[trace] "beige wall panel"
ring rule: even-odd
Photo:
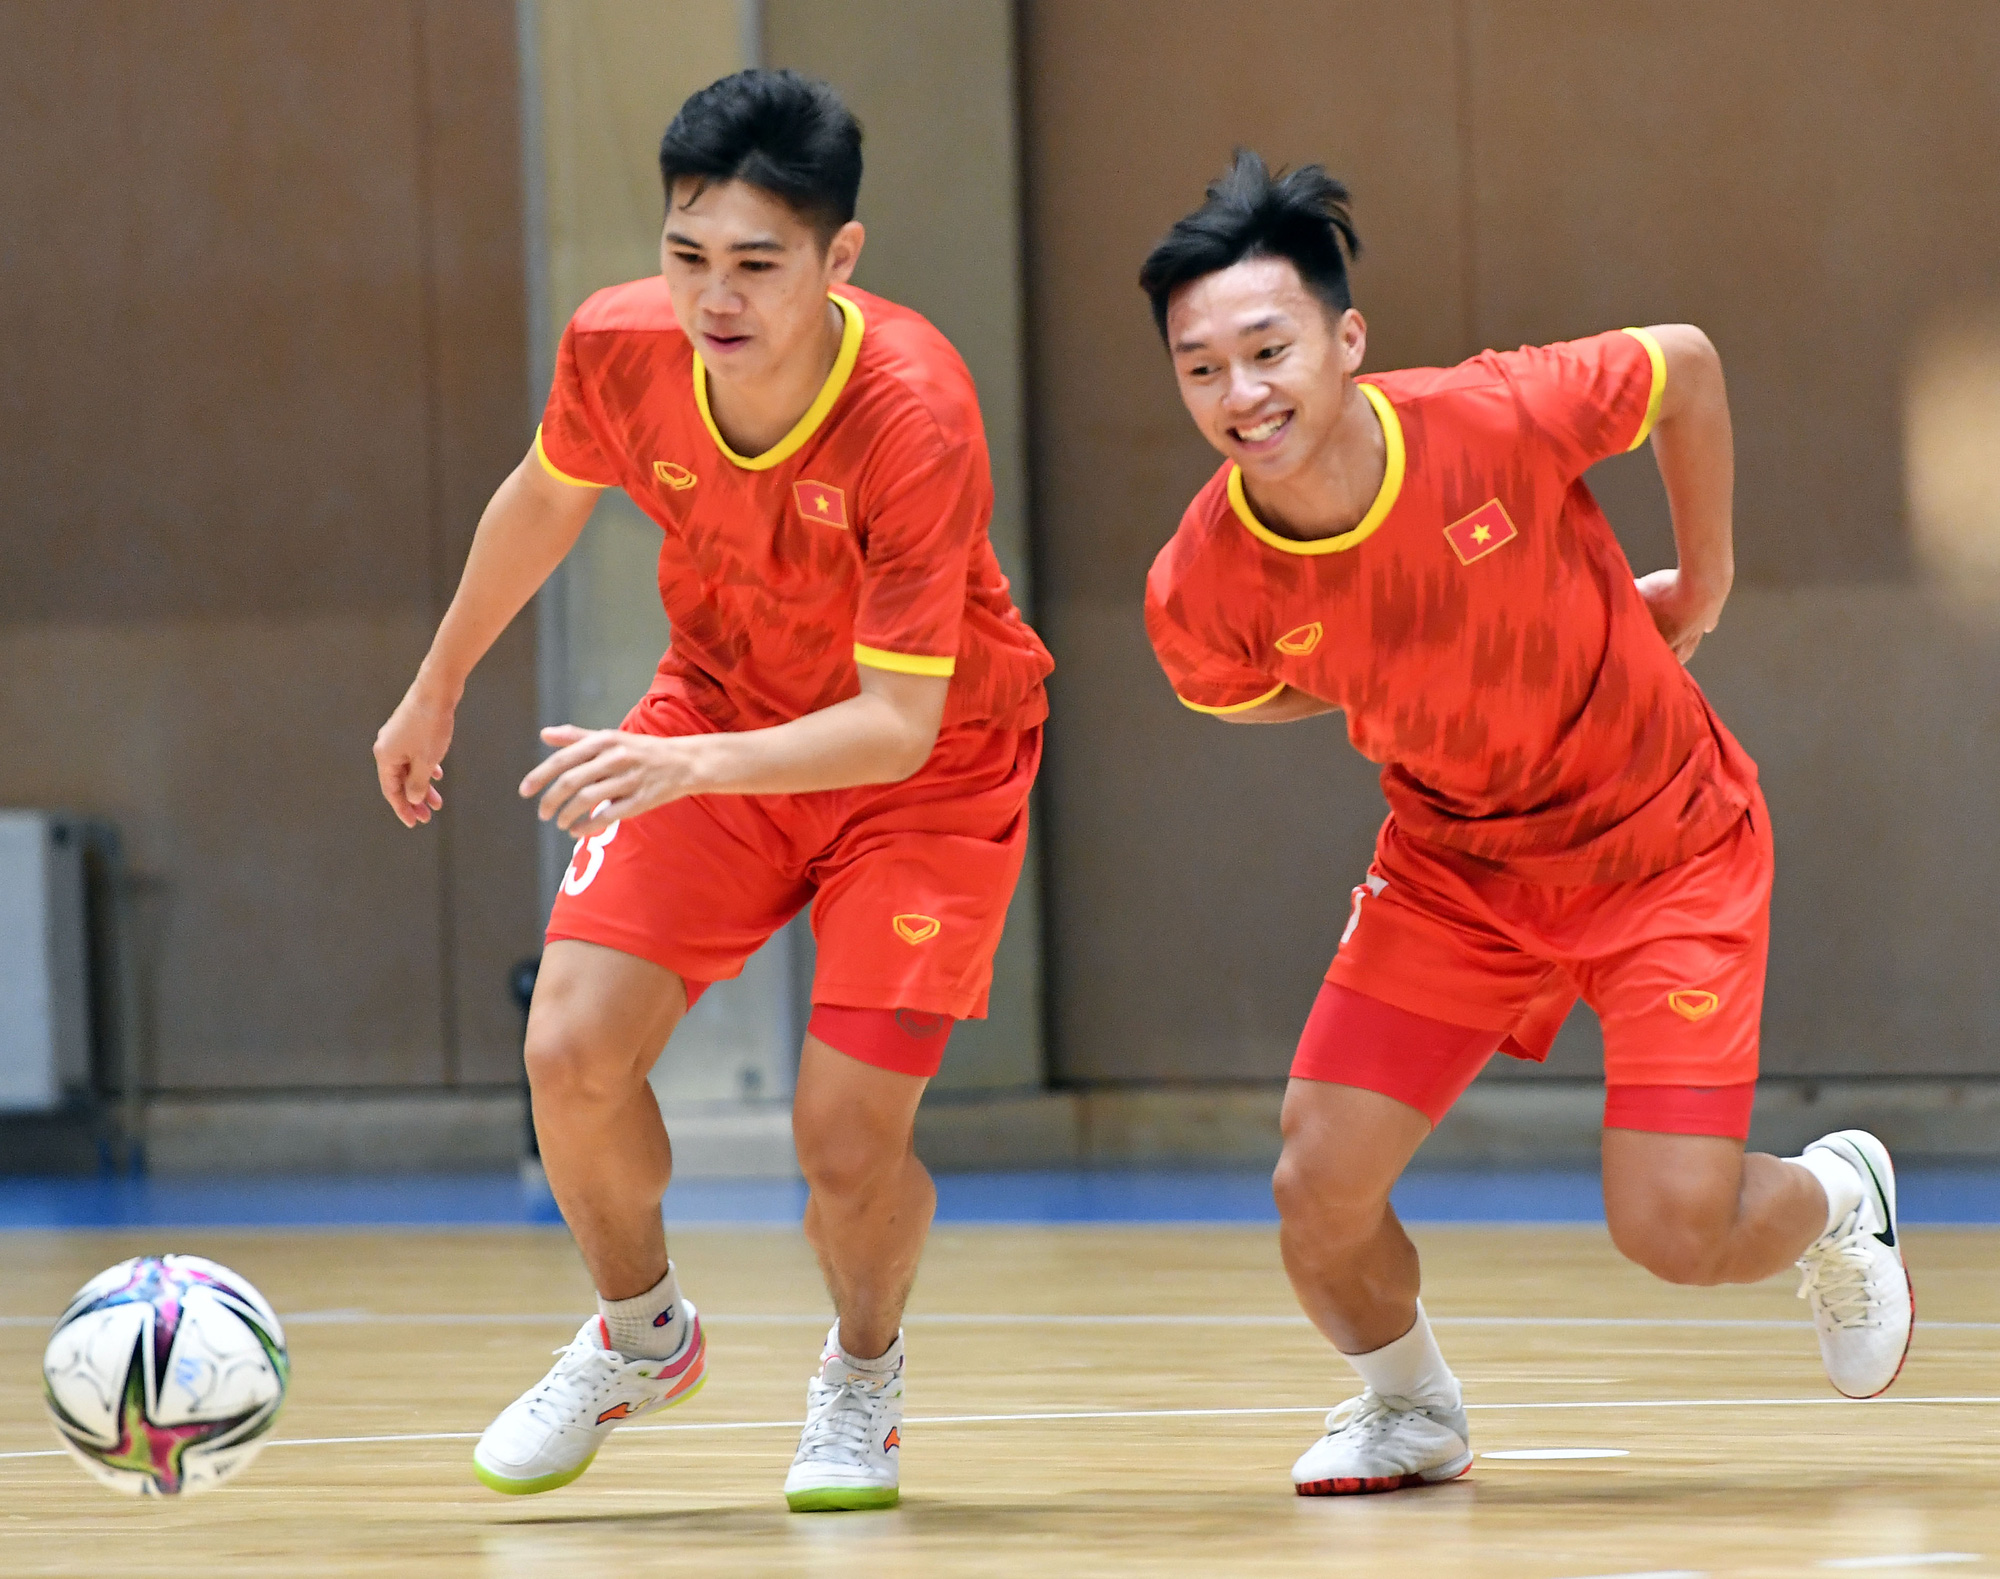
[[[990,537],[1025,611],[1033,616],[1026,510],[1023,319],[1014,9],[1009,0],[954,0],[951,4],[913,5],[907,0],[764,0],[763,63],[800,70],[831,83],[864,124],[866,169],[857,215],[869,228],[856,283],[924,313],[951,339],[975,377],[992,460],[995,501]],[[1044,1074],[1039,851],[1032,852],[997,956],[989,1019],[959,1029],[936,1084],[941,1089],[994,1089],[1037,1085]]]
[[[427,576],[422,317],[416,64],[409,5],[380,0],[332,8],[194,0],[181,4],[7,8],[21,48],[0,48],[16,72],[42,79],[13,112],[10,165],[52,166],[57,175],[10,176],[9,208],[52,179],[69,188],[6,226],[26,230],[12,304],[6,379],[22,412],[7,445],[11,526],[37,543],[0,585],[0,618],[56,618],[406,607]],[[45,238],[29,215],[76,208],[95,217],[62,219]],[[83,97],[68,99],[61,70],[80,71]]]
[[[435,429],[429,479],[434,501],[433,609],[443,612],[487,498],[526,451],[532,427],[523,395],[529,376],[520,164],[520,97],[514,10],[501,0],[428,0],[421,13],[425,128],[423,178],[427,199],[429,364]],[[535,819],[514,788],[537,759],[534,622],[520,618],[484,660],[462,705],[450,768],[450,815],[431,826],[445,847],[443,902],[450,922],[443,944],[451,1074],[468,1082],[518,1079],[522,1020],[507,981],[511,965],[539,949]]]
[[[1023,8],[1030,259],[1032,434],[1041,625],[1057,656],[1046,785],[1054,1069],[1079,1081],[1280,1077],[1359,878],[1382,806],[1372,771],[1346,748],[1337,724],[1235,732],[1179,708],[1155,666],[1140,620],[1144,573],[1216,461],[1182,411],[1149,313],[1133,281],[1143,255],[1243,143],[1279,164],[1320,160],[1351,183],[1366,253],[1354,277],[1358,300],[1376,326],[1369,361],[1376,366],[1455,359],[1467,344],[1453,7],[1445,0],[1386,8],[1353,2],[1244,9],[1199,0],[1070,0]]]
[[[380,806],[365,745],[409,678],[484,496],[524,446],[519,172],[511,6],[474,0],[360,0],[342,7],[194,0],[173,6],[92,2],[0,7],[0,126],[15,154],[0,166],[1,483],[8,493],[0,615],[5,722],[18,747],[0,774],[0,800],[111,815],[128,832],[143,890],[154,1083],[164,1088],[434,1083],[454,1077],[463,1031],[471,1073],[502,1079],[518,1035],[503,970],[532,938],[532,840],[504,791],[532,746],[532,653],[523,632],[469,696],[451,833],[405,834]],[[477,767],[484,741],[510,742],[496,772]]]
[[[1643,0],[1490,1],[1470,6],[1471,123],[1476,199],[1477,336],[1483,345],[1550,340],[1633,322],[1690,319],[1707,327],[1725,355],[1738,422],[1739,575],[1747,582],[1787,584],[1905,577],[1910,567],[1899,448],[1904,365],[1923,320],[1955,300],[2000,300],[2000,205],[1988,200],[2000,147],[2000,7],[1983,0],[1934,0],[1915,8],[1862,0],[1698,0],[1666,7]],[[1664,542],[1663,511],[1655,507],[1650,544]]]
[[[365,751],[385,695],[397,695],[429,635],[426,614],[156,620],[0,626],[0,728],[15,743],[2,780],[7,803],[66,807],[117,821],[144,882],[137,903],[152,1085],[170,1088],[432,1084],[443,1079],[441,979],[436,951],[441,845],[406,831],[381,809]]]

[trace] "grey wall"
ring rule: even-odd
[[[1032,0],[1023,11],[1035,496],[1041,619],[1058,659],[1048,784],[1054,1067],[1075,1082],[1280,1076],[1383,814],[1372,770],[1348,749],[1338,721],[1235,731],[1179,709],[1154,667],[1139,618],[1145,568],[1216,461],[1184,417],[1133,276],[1146,249],[1242,142],[1281,162],[1323,161],[1351,181],[1367,252],[1354,277],[1376,367],[1455,360],[1482,347],[1555,339],[1635,322],[1690,319],[1710,329],[1729,371],[1739,441],[1738,591],[1694,670],[1762,765],[1780,848],[1765,1067],[1788,1073],[2000,1073],[2000,981],[1979,942],[2000,918],[2000,838],[1991,809],[2000,753],[2000,597],[1968,567],[2000,542],[2000,488],[1975,434],[1915,442],[1927,379],[2000,386],[1991,315],[2000,298],[2000,209],[1987,199],[2000,140],[2000,7],[1942,0],[1914,11],[1853,0],[1659,6],[1635,0],[1412,0],[1389,9],[1352,0],[1288,0],[1248,10],[1197,0]],[[1649,456],[1610,462],[1591,478],[1641,569],[1664,562],[1672,543]],[[1909,512],[1912,498],[1954,500],[1957,559]],[[1578,1024],[1551,1069],[1589,1069],[1592,1036]],[[1910,455],[1933,468],[1990,468],[1974,477],[1913,475]]]
[[[423,833],[406,833],[380,803],[367,748],[427,643],[487,493],[527,443],[513,8],[490,0],[353,0],[338,7],[239,0],[14,0],[0,15],[0,434],[0,732],[0,801],[101,813],[124,827],[142,877],[153,1085],[164,1090],[451,1085],[515,1079],[519,1033],[505,968],[535,944],[531,826],[510,788],[532,757],[533,650],[526,630],[506,638],[468,693],[445,786],[449,815]]]

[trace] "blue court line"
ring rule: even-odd
[[[427,1227],[555,1225],[560,1218],[546,1193],[532,1193],[511,1173],[444,1176],[0,1179],[0,1229]],[[1267,1172],[1259,1171],[1077,1171],[940,1175],[939,1224],[1275,1224]],[[1597,1176],[1581,1172],[1515,1170],[1413,1173],[1399,1183],[1394,1198],[1398,1211],[1412,1223],[1601,1223],[1602,1201]],[[693,1227],[718,1224],[796,1225],[804,1212],[805,1188],[798,1181],[691,1179],[675,1182],[665,1203],[669,1225]],[[1902,1216],[1906,1224],[2000,1224],[2000,1170],[1912,1169],[1899,1175]]]

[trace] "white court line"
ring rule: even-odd
[[[1820,1560],[1816,1565],[1820,1568],[1842,1570],[1860,1570],[1955,1564],[1981,1561],[1981,1554],[1947,1551],[1916,1554],[1857,1557]]]
[[[916,1313],[905,1316],[905,1326],[1207,1326],[1261,1328],[1308,1328],[1307,1318],[1297,1314],[1231,1313],[1127,1313],[1081,1314],[1015,1313]],[[1594,1317],[1432,1316],[1432,1326],[1503,1328],[1565,1328],[1727,1330],[1800,1330],[1811,1323],[1806,1319]],[[403,1313],[356,1310],[325,1310],[280,1314],[286,1326],[377,1325],[451,1326],[564,1324],[579,1321],[577,1310],[558,1313]],[[703,1320],[711,1326],[824,1324],[831,1312],[716,1314],[704,1311]],[[2000,1322],[1956,1321],[1919,1321],[1923,1331],[2000,1331]],[[54,1316],[0,1316],[0,1328],[48,1328]]]
[[[2000,1405],[2000,1396],[1953,1395],[1857,1400],[1838,1398],[1641,1400],[1629,1401],[1560,1401],[1466,1404],[1467,1411],[1514,1411],[1838,1406],[1876,1408],[1917,1405]],[[905,1418],[912,1425],[1282,1416],[1325,1414],[1324,1405],[1189,1409],[1147,1409],[1007,1413]],[[267,1447],[376,1444],[421,1441],[475,1440],[481,1432],[409,1433],[303,1439],[273,1439]],[[698,1422],[656,1425],[626,1425],[620,1432],[653,1434],[801,1428],[801,1420]],[[0,1461],[61,1456],[61,1450],[0,1453]]]

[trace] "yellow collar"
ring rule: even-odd
[[[1359,384],[1381,423],[1385,444],[1385,474],[1378,493],[1362,520],[1353,529],[1332,537],[1302,541],[1278,535],[1258,520],[1246,497],[1240,468],[1232,465],[1227,484],[1228,497],[1237,517],[1257,539],[1285,553],[1319,555],[1352,549],[1374,533],[1382,524],[1398,498],[1405,474],[1405,448],[1399,419],[1391,402],[1373,384]]]
[[[722,455],[741,468],[758,471],[777,466],[797,452],[821,426],[849,380],[861,348],[865,325],[860,306],[843,296],[829,292],[829,299],[838,305],[844,316],[843,332],[835,363],[812,404],[789,432],[771,448],[754,457],[741,456],[726,442],[711,413],[705,367],[698,351],[693,356],[693,379],[696,402],[703,422]]]

